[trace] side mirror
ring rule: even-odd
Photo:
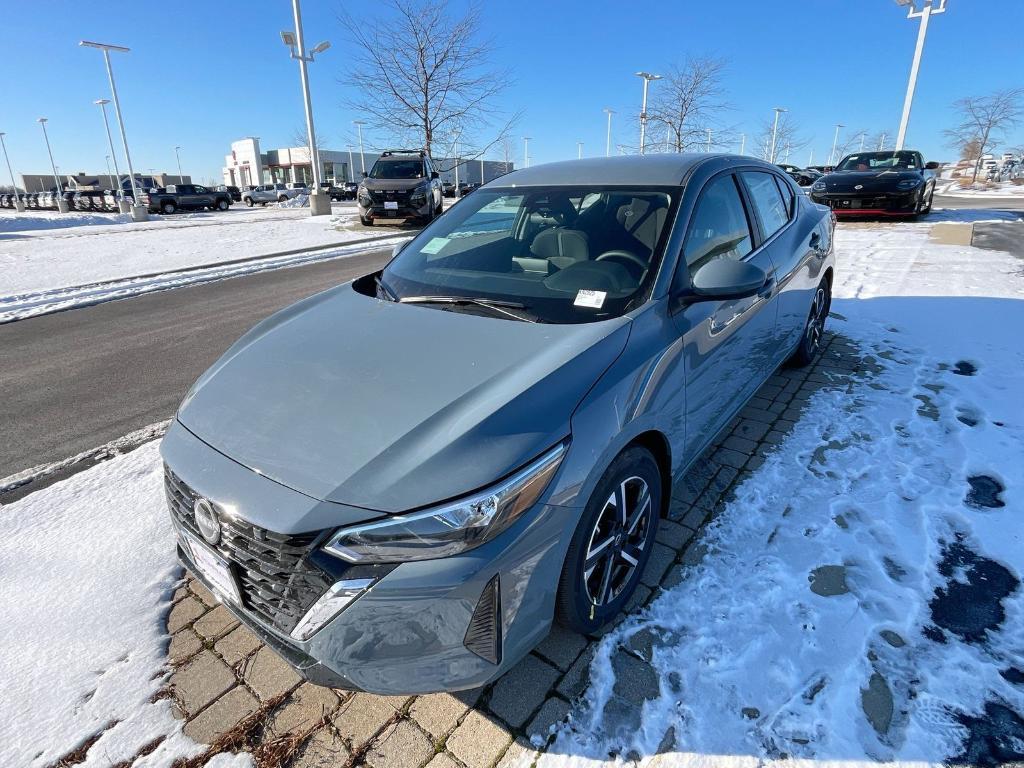
[[[938,170],[940,166],[938,162],[934,161],[930,161],[925,164],[925,170]]]
[[[690,290],[680,297],[687,304],[701,301],[737,299],[753,296],[763,289],[768,281],[768,275],[754,264],[727,258],[720,258],[709,262],[700,267],[692,276]]]
[[[431,179],[436,179],[440,178],[440,175],[438,171],[432,171],[431,174]]]
[[[392,250],[392,259],[398,256],[408,242],[409,241],[404,241],[395,245]]]
[[[362,171],[362,174],[361,174],[363,178],[368,178],[368,172],[364,171]]]

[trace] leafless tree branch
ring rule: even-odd
[[[977,153],[972,182],[976,182],[980,166],[980,158],[1002,138],[1007,130],[1020,123],[1024,115],[1024,87],[997,91],[987,96],[962,98],[954,102],[953,106],[960,118],[960,123],[944,131],[950,146],[962,151],[968,147]]]

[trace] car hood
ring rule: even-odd
[[[292,305],[253,328],[198,380],[179,409],[178,419],[192,434],[242,465],[311,497],[393,514],[451,499],[484,487],[517,469],[569,434],[569,418],[584,395],[621,352],[628,335],[628,318],[578,325],[533,324],[384,301],[362,295],[347,284]]]
[[[910,179],[923,182],[923,176],[920,172],[908,171],[881,171],[869,172],[847,171],[835,171],[818,180],[825,183],[827,192],[863,192],[868,193],[882,191],[891,191],[897,189],[898,182]]]
[[[363,178],[362,183],[368,190],[377,191],[406,191],[428,183],[429,179],[424,178],[414,179],[383,179]]]

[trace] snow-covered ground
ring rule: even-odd
[[[819,392],[784,445],[745,484],[705,535],[706,557],[673,589],[604,639],[592,665],[592,687],[537,768],[575,767],[630,756],[645,765],[762,765],[788,759],[811,765],[885,761],[936,764],[956,755],[973,762],[994,756],[985,729],[1001,719],[1003,749],[1024,753],[1024,523],[1024,345],[1024,263],[1003,253],[929,243],[926,225],[843,226],[837,239],[839,270],[832,328],[873,357],[882,370],[848,389]],[[640,637],[651,640],[661,694],[633,718],[616,715],[614,655]]]
[[[247,209],[236,204],[228,212],[186,213],[163,217],[153,214],[147,223],[132,224],[119,214],[61,214],[46,211],[21,213],[0,209],[0,298],[92,283],[111,281],[142,275],[308,247],[336,243],[383,233],[360,226],[354,205],[335,204],[333,216],[311,217],[307,208],[275,207]]]
[[[987,719],[1024,713],[1024,516],[1024,348],[1024,263],[1007,254],[930,242],[928,224],[843,224],[837,237],[838,270],[832,327],[875,360],[851,387],[817,393],[796,428],[703,535],[708,554],[676,587],[605,637],[592,664],[591,687],[538,765],[555,768],[634,759],[642,765],[757,765],[792,758],[811,765],[878,761],[929,764],[970,752]],[[116,722],[88,752],[88,768],[106,768],[161,736],[159,748],[136,766],[155,766],[195,753],[165,701],[149,702],[165,680],[163,618],[174,584],[173,538],[164,509],[156,443],[151,443],[0,508],[0,703],[0,765],[46,766],[112,721]],[[643,633],[650,639],[660,695],[624,719],[614,702],[616,650]],[[1024,742],[1006,745],[1024,753]]]
[[[979,178],[977,185],[971,188],[964,188],[955,180],[947,184],[941,185],[936,189],[937,194],[949,197],[984,198],[1000,199],[998,198],[1020,199],[1024,198],[1024,185],[1018,185],[1008,181],[994,182],[990,185]]]

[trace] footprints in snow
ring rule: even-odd
[[[964,502],[969,506],[976,509],[988,508],[992,509],[1005,507],[1005,503],[1000,497],[1005,488],[997,479],[987,475],[976,475],[968,477],[970,489]]]

